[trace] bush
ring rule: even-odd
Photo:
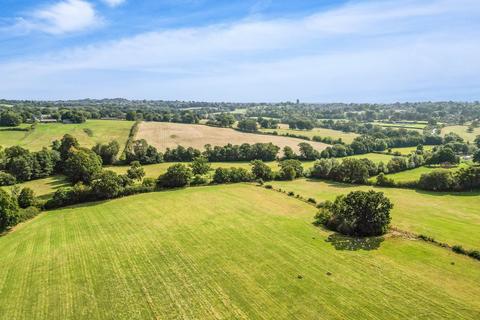
[[[160,176],[156,184],[161,188],[173,188],[184,187],[189,185],[192,179],[193,175],[191,170],[186,166],[182,164],[176,164],[169,167],[164,175]]]
[[[456,253],[463,254],[467,254],[467,252],[462,246],[458,245],[454,245],[452,248],[452,252],[453,251]]]
[[[393,179],[389,178],[388,179],[382,171],[377,177],[376,180],[376,185],[380,186],[391,187],[395,186],[395,182]]]
[[[35,205],[36,204],[35,195],[33,190],[29,188],[23,188],[20,193],[17,200],[18,202],[19,207],[24,209]]]
[[[192,171],[194,175],[204,175],[208,173],[211,169],[211,165],[205,157],[196,157],[190,165]]]
[[[10,186],[16,184],[16,178],[12,175],[8,173],[4,172],[0,172],[0,186]]]
[[[264,187],[267,189],[273,189],[273,186],[271,185],[265,185]]]
[[[391,219],[390,212],[393,206],[389,199],[385,197],[383,193],[371,190],[367,192],[361,191],[354,191],[345,196],[338,196],[334,202],[326,202],[321,205],[319,214],[317,214],[317,224],[323,224],[333,230],[337,231],[343,234],[354,236],[376,236],[384,234],[386,232]],[[326,217],[330,218],[325,222]]]
[[[131,167],[127,170],[127,175],[130,179],[135,180],[142,180],[145,175],[145,171],[141,165],[139,161],[134,161],[131,163]]]
[[[19,223],[24,222],[33,218],[39,214],[40,213],[40,209],[36,207],[32,206],[19,210],[17,213],[17,223]]]
[[[200,175],[197,175],[199,174],[195,175],[191,183],[191,185],[197,186],[200,185],[205,185],[209,183],[209,179],[204,176]]]
[[[314,198],[308,198],[307,202],[314,204],[318,203],[317,202]]]
[[[156,183],[156,179],[152,178],[144,178],[142,182],[142,186],[147,187],[155,187]]]

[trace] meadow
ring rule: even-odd
[[[61,139],[63,135],[70,134],[77,138],[81,146],[89,148],[100,142],[108,142],[112,140],[117,140],[122,147],[125,145],[133,122],[116,120],[88,120],[87,122],[79,124],[45,123],[38,123],[33,131],[20,131],[0,130],[0,144],[3,148],[17,145],[28,149],[31,151],[36,151],[40,150],[44,147],[49,147],[54,140]]]
[[[41,199],[47,199],[51,197],[56,190],[62,187],[66,187],[70,185],[65,176],[61,175],[57,175],[49,177],[43,179],[33,180],[17,184],[15,187],[21,188],[28,188],[32,189],[35,193],[35,195]],[[1,188],[8,191],[12,190],[15,186],[5,186]]]
[[[313,318],[349,319],[476,319],[480,313],[480,269],[477,261],[431,244],[394,235],[363,240],[350,240],[312,225],[315,207],[280,193],[245,184],[204,187],[139,195],[106,202],[88,204],[45,213],[35,219],[17,227],[14,231],[0,238],[0,318],[5,319],[113,319],[272,319]],[[310,184],[313,193],[320,186]]]
[[[213,146],[224,146],[228,144],[239,145],[243,143],[247,143],[251,144],[258,143],[272,143],[282,148],[289,145],[294,151],[298,151],[298,144],[307,141],[300,139],[278,136],[247,133],[228,128],[220,128],[203,125],[172,123],[148,122],[142,122],[139,127],[139,131],[136,137],[138,139],[144,139],[154,146],[160,151],[164,151],[168,148],[175,148],[180,145],[187,147],[191,147],[203,150],[205,145],[209,144]],[[321,151],[327,147],[327,144],[316,142],[309,142],[314,148]]]
[[[333,139],[342,139],[342,141],[348,144],[352,143],[355,138],[359,136],[358,134],[354,133],[348,133],[336,130],[329,129],[323,128],[315,128],[311,130],[298,130],[288,129],[288,126],[283,125],[278,129],[260,129],[261,132],[265,132],[270,133],[276,132],[280,135],[284,135],[291,134],[306,136],[311,139],[315,136],[325,137],[329,137]]]
[[[386,175],[388,178],[392,179],[396,182],[414,182],[419,181],[422,174],[429,173],[436,170],[449,170],[454,172],[462,168],[466,168],[468,166],[467,163],[462,163],[455,167],[449,168],[447,169],[436,166],[424,166],[413,169],[391,174]],[[375,181],[377,177],[372,177],[369,181]]]
[[[376,125],[386,128],[394,128],[412,130],[422,132],[424,128],[428,125],[428,123],[416,122],[410,122],[412,123],[407,122],[395,123],[389,123],[385,122],[376,121],[370,123]]]
[[[480,249],[480,201],[480,191],[454,193],[430,192],[417,190],[393,188],[384,188],[369,186],[359,186],[332,182],[301,179],[291,182],[281,182],[277,181],[269,183],[275,187],[298,194],[306,198],[312,197],[319,202],[329,200],[334,200],[336,196],[358,190],[374,190],[383,192],[393,202],[394,206],[392,213],[392,225],[402,230],[430,236],[441,242],[451,245],[461,245],[471,249]]]
[[[443,136],[447,134],[452,132],[457,134],[463,138],[466,142],[471,142],[472,144],[476,137],[476,136],[480,135],[480,128],[475,128],[473,132],[467,132],[468,126],[462,126],[456,125],[458,126],[448,126],[442,129],[441,133]]]

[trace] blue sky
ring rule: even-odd
[[[399,0],[395,1],[285,0],[216,0],[38,0],[34,1],[0,0],[0,98],[35,99],[113,98],[224,101],[281,101],[298,99],[311,102],[383,102],[439,100],[480,100],[480,0]]]

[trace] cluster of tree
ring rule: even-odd
[[[36,152],[32,152],[19,146],[13,146],[0,151],[0,170],[4,171],[0,173],[0,185],[11,185],[20,182],[47,177],[57,172],[60,159],[60,155],[57,151],[44,148],[40,151]]]
[[[480,118],[480,102],[476,101],[470,103],[450,102],[430,102],[408,103],[378,104],[351,104],[337,103],[315,104],[285,102],[281,103],[257,105],[252,108],[248,108],[246,115],[252,117],[268,117],[280,119],[284,119],[283,122],[290,118],[317,119],[339,119],[360,122],[370,122],[377,120],[392,122],[416,122],[420,121],[432,123],[440,122],[457,123],[462,124],[468,121],[474,121]]]
[[[139,162],[133,162],[128,170],[126,174],[120,175],[112,171],[107,170],[103,170],[97,166],[99,158],[97,155],[87,149],[82,150],[76,150],[72,156],[72,162],[77,162],[80,167],[79,172],[69,172],[69,177],[74,184],[73,187],[66,187],[58,189],[54,194],[43,206],[48,209],[56,208],[79,203],[99,200],[110,199],[137,193],[153,191],[155,185],[149,184],[149,180],[145,179],[143,185],[134,185],[135,181],[140,181],[144,178],[145,173]],[[98,159],[85,157],[88,151]]]
[[[19,113],[10,110],[6,110],[0,113],[0,126],[7,127],[16,127],[20,125],[24,121],[22,117]]]
[[[266,129],[277,129],[279,124],[279,120],[275,119],[269,118],[258,117],[257,121],[261,128]]]
[[[254,119],[246,118],[248,119],[244,119],[238,122],[237,126],[238,130],[240,130],[246,132],[257,132],[258,130],[258,124],[256,120]]]
[[[39,213],[39,209],[35,207],[37,203],[34,192],[28,188],[18,189],[20,188],[14,188],[10,194],[0,188],[0,233],[22,222],[34,217]]]
[[[227,113],[221,113],[213,116],[213,118],[208,120],[206,124],[212,126],[228,128],[228,127],[232,127],[233,125],[236,121],[235,117],[231,114]]]
[[[148,144],[146,140],[142,139],[140,140],[136,140],[127,145],[125,152],[125,162],[130,163],[136,161],[140,162],[142,164],[154,164],[163,162],[163,154],[159,152],[155,147]]]
[[[86,122],[87,118],[86,114],[84,112],[76,110],[65,110],[67,111],[61,113],[61,120],[65,122],[78,123],[82,123]]]
[[[338,196],[334,202],[328,201],[319,205],[320,210],[314,219],[318,225],[323,225],[332,230],[351,236],[379,236],[385,234],[391,221],[390,212],[394,206],[391,202],[383,193],[371,190],[367,192],[361,191],[355,191],[345,195]]]
[[[438,191],[465,191],[480,188],[480,167],[476,166],[470,166],[466,168],[462,168],[454,173],[450,170],[435,170],[429,173],[422,174],[418,183],[418,187],[425,190]]]
[[[325,179],[348,183],[363,184],[367,183],[370,176],[378,175],[378,167],[375,163],[368,159],[360,159],[348,158],[338,162],[336,159],[322,159],[316,162],[310,171],[309,176],[316,179]]]
[[[311,120],[304,118],[290,118],[285,121],[286,125],[287,123],[290,129],[305,130],[312,130],[315,126],[315,122]]]

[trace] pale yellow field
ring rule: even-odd
[[[472,142],[475,140],[476,136],[480,135],[480,128],[476,128],[475,127],[474,132],[471,133],[467,132],[468,126],[449,126],[444,128],[443,128],[441,133],[443,137],[444,136],[449,133],[452,132],[457,134],[463,138],[466,142]]]
[[[278,135],[282,135],[293,134],[306,136],[310,138],[316,136],[325,137],[323,138],[329,137],[335,139],[341,138],[343,142],[348,143],[352,143],[355,138],[359,136],[358,134],[354,133],[348,133],[340,131],[323,128],[315,128],[312,130],[293,130],[288,128],[289,125],[281,124],[278,129],[262,129],[259,131],[271,133],[277,131]]]
[[[192,147],[203,150],[205,145],[209,144],[213,146],[223,146],[229,143],[235,145],[246,143],[252,144],[257,143],[272,143],[282,148],[289,145],[294,151],[298,152],[298,144],[307,141],[300,139],[278,136],[245,133],[227,128],[218,128],[201,125],[171,123],[149,122],[142,122],[139,128],[139,131],[136,138],[146,140],[161,151],[165,151],[168,148],[175,148],[180,145],[187,147]],[[322,150],[329,146],[323,143],[308,141],[316,150]]]

